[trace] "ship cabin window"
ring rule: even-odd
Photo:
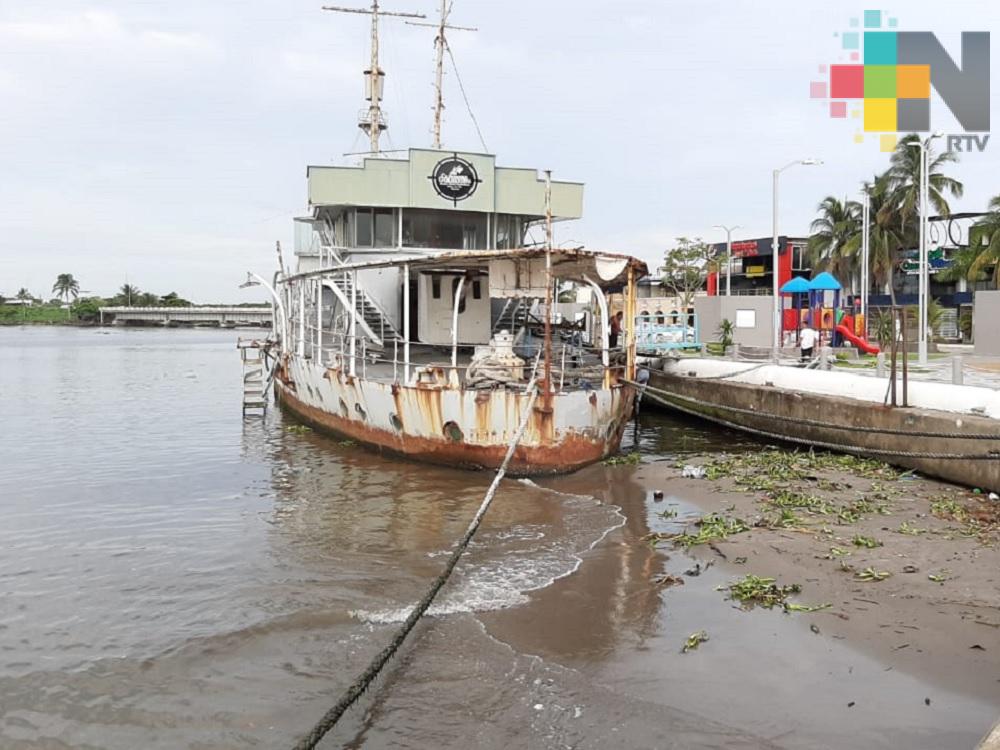
[[[665,318],[664,314],[661,310],[657,310],[655,314],[655,318],[657,325],[661,325],[665,324]]]
[[[407,247],[415,247],[441,249],[487,249],[486,214],[472,212],[437,210],[404,209],[402,221],[402,244]]]
[[[482,296],[481,281],[477,279],[472,282],[472,295],[474,299],[479,300]]]
[[[431,277],[432,289],[432,297],[435,299],[440,299],[441,295],[441,278],[435,275]]]
[[[523,226],[521,217],[510,215],[499,214],[495,216],[496,230],[496,249],[511,249],[523,246]]]
[[[395,225],[393,209],[358,208],[355,213],[355,247],[362,248],[371,247],[386,248],[395,246]]]

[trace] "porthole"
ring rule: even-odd
[[[367,416],[366,412],[360,404],[361,403],[355,403],[355,410],[362,420],[366,420]]]
[[[396,413],[390,413],[389,418],[391,424],[394,429],[398,431],[403,431],[403,426],[402,421]]]
[[[443,426],[443,435],[449,440],[453,442],[462,442],[464,439],[464,434],[458,424],[454,421],[448,421]]]

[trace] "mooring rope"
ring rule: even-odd
[[[525,431],[538,391],[536,387],[537,367],[526,390],[530,397],[521,417],[517,431],[509,444],[504,458],[477,512],[470,523],[464,535],[451,555],[442,573],[436,578],[427,592],[415,606],[387,646],[378,653],[368,666],[352,683],[333,707],[329,709],[311,731],[294,746],[294,750],[312,750],[337,723],[348,708],[352,706],[380,673],[430,606],[437,594],[447,581],[472,539],[491,504],[513,454]]]
[[[675,400],[698,404],[705,404],[704,400],[699,400],[646,385],[644,389],[654,394],[653,398],[662,403],[689,415],[704,418],[727,427],[774,439],[848,453],[868,453],[885,457],[965,460],[1000,460],[1000,452],[990,452],[983,454],[964,454],[885,450],[873,447],[858,446],[807,439],[763,430],[734,422],[680,405]],[[710,404],[711,408],[738,413],[749,414],[755,417],[777,419],[794,423],[801,423],[813,426],[825,426],[874,433],[885,433],[885,429],[880,428],[848,427],[791,417],[787,418],[767,413],[719,404]],[[975,440],[976,436],[941,433],[940,436],[950,436]],[[900,434],[912,436],[923,436],[918,432],[904,432]],[[628,383],[642,387],[642,384],[622,379]],[[996,439],[996,436],[984,436],[984,439]]]

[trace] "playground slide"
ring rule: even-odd
[[[878,347],[874,346],[863,339],[855,335],[848,327],[842,323],[834,329],[843,336],[849,342],[867,354],[876,354],[880,351]]]

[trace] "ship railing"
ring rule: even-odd
[[[304,356],[325,366],[340,369],[364,379],[389,380],[394,383],[416,383],[418,373],[432,371],[443,373],[445,378],[441,385],[460,388],[471,368],[480,368],[480,363],[471,361],[455,362],[447,361],[451,350],[450,345],[410,342],[410,358],[406,359],[403,341],[394,339],[383,347],[373,347],[367,337],[359,336],[352,338],[349,334],[317,329],[314,325],[307,325],[309,345],[304,348]],[[625,375],[624,348],[605,349],[581,344],[564,343],[554,347],[551,366],[553,389],[559,392],[570,390],[596,390],[616,381]],[[502,384],[510,388],[523,388],[530,379],[531,361],[537,362],[543,353],[544,345],[541,341],[515,347],[515,353],[524,362],[521,378],[504,379]],[[473,351],[478,344],[461,345],[462,350]],[[602,365],[606,354],[611,364]]]

